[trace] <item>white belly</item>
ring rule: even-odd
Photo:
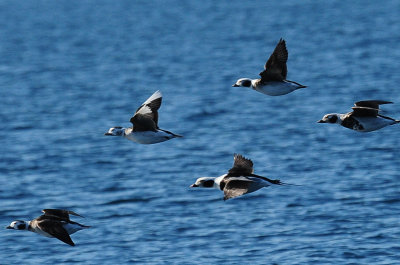
[[[355,117],[356,121],[357,120],[361,123],[364,128],[363,130],[357,130],[360,132],[367,132],[374,131],[380,129],[389,125],[395,124],[397,122],[387,119],[386,119],[379,117]]]
[[[174,138],[173,135],[166,133],[162,131],[152,132],[154,131],[148,131],[144,132],[135,132],[128,134],[127,134],[123,136],[129,140],[142,144],[152,144],[161,142],[166,141],[172,138]]]
[[[254,88],[255,90],[267,95],[272,96],[278,96],[287,94],[295,90],[300,88],[299,86],[293,83],[287,82],[268,82],[267,84],[263,85],[259,85]]]

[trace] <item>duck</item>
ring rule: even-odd
[[[121,136],[131,141],[141,144],[153,144],[163,142],[175,138],[182,137],[182,136],[171,132],[166,130],[160,129],[158,126],[158,109],[160,108],[162,101],[162,95],[160,91],[156,91],[153,95],[148,98],[136,111],[130,120],[133,126],[129,128],[119,127],[119,126],[110,128],[105,134],[107,136]]]
[[[254,192],[262,188],[274,185],[282,185],[286,184],[277,179],[269,179],[269,178],[254,174],[253,163],[251,160],[246,158],[240,154],[234,154],[234,163],[232,168],[227,171],[229,172],[217,177],[201,177],[196,180],[195,183],[190,186],[192,188],[200,188],[217,189],[224,192],[224,200],[226,200],[240,196],[246,194]]]
[[[271,96],[278,96],[285,95],[293,91],[307,87],[294,81],[287,80],[287,68],[288,52],[285,40],[281,38],[275,48],[273,52],[264,66],[264,70],[258,74],[262,77],[258,79],[242,78],[238,79],[235,84],[231,85],[234,87],[247,87],[257,91],[264,94]]]
[[[332,113],[324,115],[322,119],[317,122],[320,123],[324,123],[337,124],[349,129],[359,132],[369,132],[373,131],[378,130],[387,126],[396,124],[400,122],[400,121],[390,117],[386,116],[380,114],[380,110],[379,106],[385,104],[392,104],[393,102],[381,100],[365,100],[356,102],[353,107],[352,106],[353,111],[343,114],[337,113]]]
[[[44,236],[52,238],[56,238],[67,244],[71,246],[75,246],[75,244],[71,239],[70,235],[80,230],[90,228],[90,226],[83,225],[79,223],[70,220],[70,215],[82,217],[82,216],[74,212],[69,210],[57,209],[42,209],[43,215],[40,216],[30,221],[17,220],[13,221],[10,225],[6,227],[7,229],[20,230],[25,230],[33,232],[38,234]]]

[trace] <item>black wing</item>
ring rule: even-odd
[[[253,162],[249,159],[246,158],[239,154],[234,154],[234,164],[232,168],[228,171],[231,175],[249,175],[253,173]]]
[[[134,131],[150,131],[148,130],[155,131],[158,127],[158,109],[160,108],[162,101],[162,95],[160,91],[156,91],[153,95],[144,102],[136,111],[134,116],[129,120],[133,125]]]
[[[69,217],[70,214],[73,215],[81,217],[84,217],[72,211],[59,209],[43,209],[42,212],[43,212],[45,216],[53,216],[58,217],[62,219],[68,220],[68,221],[70,220]]]
[[[261,78],[261,82],[268,81],[281,81],[286,79],[287,73],[287,65],[286,65],[288,58],[288,52],[286,46],[285,40],[280,39],[274,51],[269,58],[264,67],[264,71],[260,73]]]
[[[361,117],[377,117],[379,113],[379,109],[370,108],[366,107],[352,107],[353,111],[353,112],[350,113],[350,116]]]
[[[224,195],[224,200],[228,200],[228,199],[240,196],[244,194],[248,193],[249,190],[253,182],[254,181],[243,179],[228,179],[224,181],[224,189],[223,187]]]
[[[44,220],[38,221],[38,227],[43,231],[51,235],[67,244],[72,245],[70,246],[75,246],[74,242],[73,242],[68,233],[63,227],[61,222],[58,222],[50,219],[46,219]]]
[[[365,107],[375,109],[379,109],[379,105],[387,104],[391,104],[394,102],[379,100],[367,100],[365,101],[360,101],[355,103],[354,105],[357,107]]]
[[[386,104],[390,104],[393,102],[378,100],[368,100],[364,101],[360,101],[355,103],[355,107],[352,107],[353,111],[351,114],[352,115],[360,117],[377,117],[379,114],[379,105]]]
[[[150,116],[149,115],[135,114],[130,120],[130,121],[133,125],[133,131],[157,131],[158,126],[154,119]]]

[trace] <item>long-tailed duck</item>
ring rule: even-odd
[[[86,226],[70,220],[69,215],[82,216],[72,211],[67,210],[55,209],[45,209],[41,211],[44,213],[44,214],[30,221],[26,221],[18,220],[12,222],[6,229],[22,230],[26,230],[37,233],[44,236],[49,237],[54,237],[60,240],[69,245],[74,246],[74,242],[71,240],[70,235],[80,230],[85,229],[91,226]]]
[[[295,90],[307,87],[296,82],[287,80],[286,78],[287,74],[287,67],[286,63],[288,59],[288,52],[286,46],[285,40],[280,39],[274,51],[269,58],[264,67],[264,70],[259,74],[262,78],[258,79],[240,78],[232,87],[250,87],[255,90],[264,94],[272,96],[278,96],[287,94]]]
[[[339,114],[335,113],[327,114],[317,123],[334,123],[342,125],[344,127],[360,132],[368,132],[380,129],[389,125],[400,123],[400,120],[398,120],[379,114],[379,105],[386,104],[390,104],[393,102],[378,100],[368,100],[356,102],[354,107],[352,107],[353,111],[345,114]]]
[[[178,137],[183,137],[174,133],[158,128],[158,109],[160,108],[162,100],[162,95],[160,91],[156,91],[153,95],[144,102],[137,110],[134,115],[129,121],[133,124],[133,128],[114,127],[110,128],[108,132],[104,135],[111,136],[122,136],[132,141],[142,144],[152,144],[162,142]]]
[[[271,185],[281,185],[285,184],[278,180],[274,180],[254,174],[253,166],[253,162],[249,159],[244,158],[241,154],[234,154],[234,163],[233,167],[229,170],[227,174],[222,175],[216,178],[208,177],[202,177],[197,179],[195,183],[189,187],[195,188],[193,187],[207,188],[215,188],[220,190],[224,192],[224,200],[232,198],[256,191],[264,187],[267,187]]]

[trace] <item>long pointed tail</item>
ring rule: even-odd
[[[286,183],[281,183],[281,185],[290,186],[303,186],[299,184]]]
[[[308,87],[297,82],[288,80],[284,80],[287,82],[292,83],[298,86],[296,89],[304,88]]]
[[[176,134],[166,130],[160,129],[158,130],[160,130],[167,133],[172,135],[174,137],[179,137],[179,138],[183,137],[183,136]]]
[[[278,183],[274,183],[274,184],[286,186],[301,186],[301,185],[289,183],[283,182],[278,179],[274,179],[273,181],[275,182],[275,181]]]
[[[268,181],[273,184],[278,185],[293,186],[300,186],[302,185],[287,183],[283,182],[278,179],[274,180],[269,179]]]
[[[272,184],[279,185],[283,185],[298,186],[302,186],[300,185],[287,183],[283,182],[278,179],[270,179],[266,177],[260,176],[255,174],[251,174],[252,177],[254,177],[262,179]]]

